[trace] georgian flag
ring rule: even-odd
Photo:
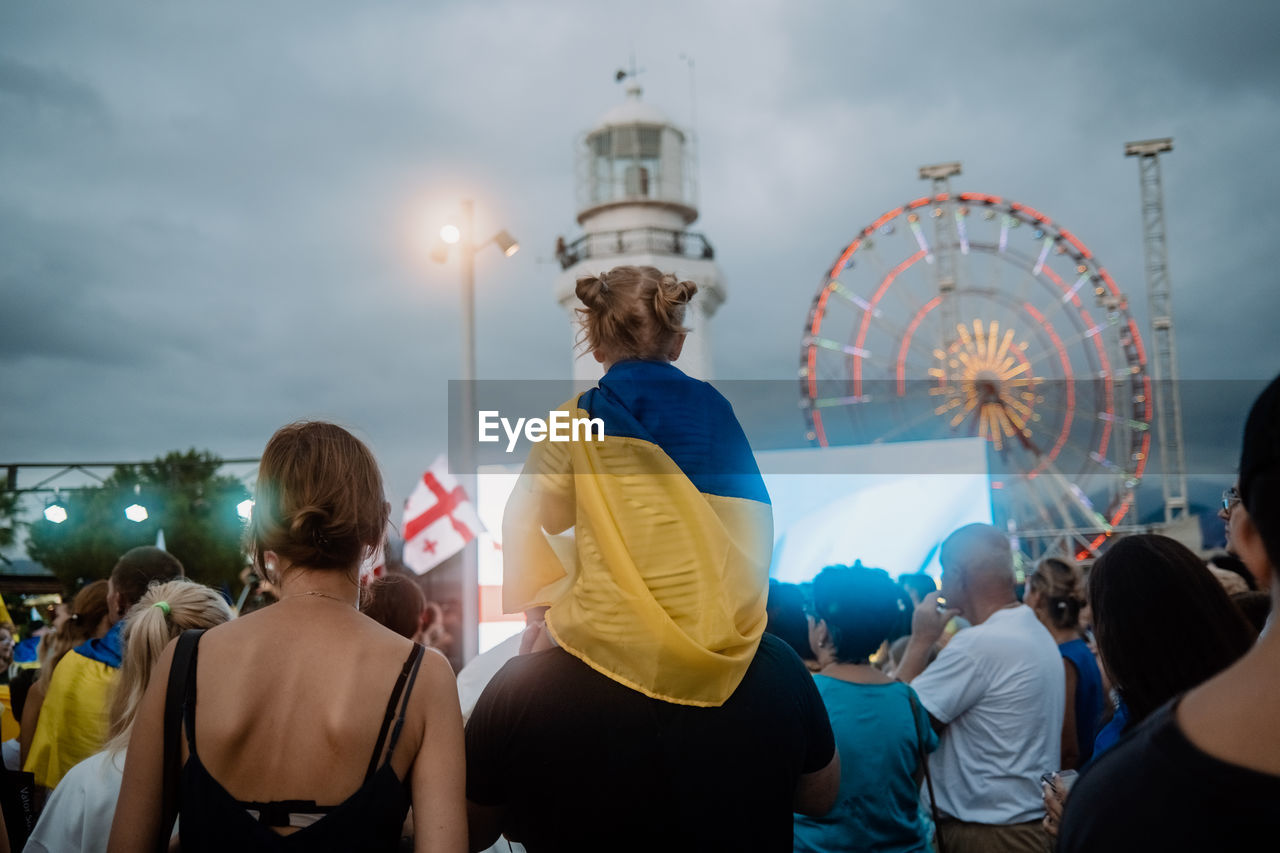
[[[421,479],[406,503],[403,522],[404,549],[403,563],[419,574],[423,574],[459,551],[483,529],[475,508],[456,479],[449,474],[446,457],[441,454]]]
[[[359,577],[362,584],[383,576],[385,572],[385,543],[380,545],[363,559],[359,570]]]

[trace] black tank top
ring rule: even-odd
[[[181,772],[180,842],[184,853],[303,851],[322,853],[329,851],[396,851],[411,799],[407,785],[396,776],[390,761],[404,723],[406,706],[422,659],[423,647],[416,644],[403,666],[390,697],[365,778],[360,788],[340,804],[322,807],[311,801],[242,802],[234,798],[205,768],[197,753],[195,736],[197,636],[185,677],[183,712],[189,757]],[[281,835],[270,827],[302,826],[290,835]],[[386,760],[378,764],[385,745]]]

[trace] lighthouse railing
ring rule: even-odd
[[[595,232],[586,234],[569,244],[558,243],[556,250],[557,259],[565,270],[586,259],[641,254],[666,255],[680,257],[713,260],[715,255],[713,247],[703,234],[695,232],[647,227]]]

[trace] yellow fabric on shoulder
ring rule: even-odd
[[[557,644],[605,675],[648,696],[679,704],[714,707],[723,704],[738,686],[754,656],[767,620],[765,610],[772,543],[772,507],[756,500],[702,494],[658,445],[637,438],[607,436],[602,440],[535,444],[503,519],[504,610],[510,613],[548,604],[547,625]],[[568,548],[558,535],[572,526],[575,542]],[[565,407],[576,417],[587,417],[573,402]]]
[[[11,689],[8,684],[0,685],[0,726],[0,741],[6,741],[18,737],[20,733],[20,725],[13,713],[11,693]]]
[[[103,748],[108,728],[108,706],[112,689],[118,676],[118,669],[88,658],[73,650],[64,656],[55,668],[46,699],[43,704],[24,770],[32,772],[38,785],[52,789],[74,765]]]

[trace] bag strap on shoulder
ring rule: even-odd
[[[945,853],[940,830],[940,814],[934,793],[925,745],[924,734],[921,729],[921,707],[916,696],[914,689],[907,685],[908,697],[911,708],[913,725],[917,736],[917,750],[919,764],[923,771],[930,804],[931,815],[934,825],[936,849],[940,853]]]

